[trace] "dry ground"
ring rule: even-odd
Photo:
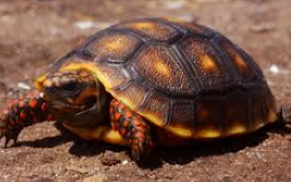
[[[255,58],[266,76],[273,92],[279,101],[284,104],[291,104],[291,0],[285,0],[179,0],[127,0],[81,0],[0,0],[0,108],[8,100],[26,92],[19,83],[31,84],[32,80],[48,68],[52,62],[92,33],[111,24],[133,17],[155,16],[170,16],[198,22],[215,28],[241,46]],[[52,123],[44,123],[26,129],[21,133],[18,146],[6,149],[0,149],[0,181],[7,182],[15,181],[40,182],[63,181],[67,182],[74,181],[198,181],[237,181],[291,181],[291,130],[282,126],[270,126],[250,136],[211,143],[201,144],[189,147],[170,149],[159,149],[148,165],[138,166],[130,159],[126,149],[101,143],[83,141],[65,131],[61,132],[54,127]]]

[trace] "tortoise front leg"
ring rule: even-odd
[[[54,120],[54,118],[52,114],[48,113],[46,107],[46,103],[42,97],[36,97],[28,95],[27,97],[23,98],[17,99],[11,102],[8,108],[1,113],[0,120],[0,139],[5,136],[6,141],[5,142],[5,148],[11,139],[12,140],[16,143],[18,135],[24,127],[27,127],[37,123],[46,121],[50,121]]]
[[[110,108],[110,112],[112,128],[119,131],[119,132],[124,138],[128,140],[130,147],[131,145],[132,156],[135,161],[140,161],[142,157],[148,155],[152,150],[153,146],[153,142],[152,137],[151,128],[148,123],[146,123],[144,119],[140,116],[137,114],[133,112],[123,104],[118,101],[114,99],[114,100],[111,101]]]

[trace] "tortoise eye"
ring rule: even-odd
[[[67,84],[66,83],[63,87],[63,90],[70,91],[75,90],[77,86],[77,83],[76,82],[72,82]]]
[[[67,83],[62,86],[61,89],[65,94],[74,94],[79,92],[81,88],[80,86],[81,85],[76,82],[69,82],[71,83]]]

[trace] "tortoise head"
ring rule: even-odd
[[[102,86],[90,71],[85,70],[81,69],[73,70],[60,70],[50,73],[44,75],[38,78],[35,82],[36,88],[42,92],[47,103],[48,109],[55,115],[57,120],[65,123],[71,125],[81,125],[88,126],[93,125],[92,118],[99,118],[100,122],[104,120],[104,113],[101,111],[105,102],[105,91]]]

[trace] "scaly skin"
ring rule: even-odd
[[[15,144],[16,143],[18,135],[24,127],[27,127],[35,124],[38,123],[46,121],[52,121],[54,120],[54,116],[47,111],[46,107],[46,103],[42,97],[37,96],[37,97],[30,95],[29,95],[24,98],[20,98],[15,100],[11,102],[6,110],[4,110],[0,117],[0,139],[5,136],[6,141],[5,142],[5,146],[6,148],[10,140],[13,140]]]
[[[145,121],[142,117],[133,112],[123,104],[118,101],[114,99],[111,102],[110,107],[110,111],[111,123],[112,127],[114,130],[118,130],[121,135],[128,140],[131,147],[132,152],[132,156],[135,161],[140,161],[142,157],[147,156],[152,150],[154,146],[154,144],[152,138],[151,127]]]

